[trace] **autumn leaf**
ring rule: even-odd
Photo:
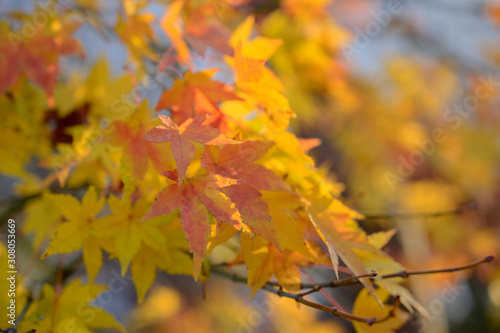
[[[344,204],[330,194],[323,194],[317,188],[305,197],[315,203],[308,207],[309,216],[319,235],[328,248],[335,271],[338,279],[338,274],[339,256],[351,271],[356,275],[365,275],[368,273],[364,263],[355,252],[352,243],[348,243],[341,235],[339,231],[343,224],[351,222],[353,218],[358,218],[362,216],[344,205]],[[359,278],[360,281],[370,293],[376,298],[375,288],[369,278]]]
[[[170,142],[173,155],[177,165],[178,181],[179,187],[185,175],[189,164],[194,157],[195,148],[193,142],[201,143],[207,145],[234,144],[239,142],[225,137],[216,129],[210,126],[204,124],[206,116],[199,116],[195,118],[188,118],[180,127],[169,118],[163,115],[158,116],[165,126],[158,126],[148,131],[144,137],[147,141],[159,143],[160,142]]]
[[[155,15],[150,13],[139,13],[139,11],[145,7],[147,3],[142,3],[142,4],[135,6],[124,5],[124,11],[126,16],[124,19],[121,14],[118,16],[117,25],[117,31],[122,41],[127,44],[131,54],[135,61],[140,62],[143,56],[156,61],[159,57],[158,54],[153,51],[151,47],[151,42],[155,40],[155,35],[151,27],[151,23],[155,20]]]
[[[279,249],[281,248],[269,214],[269,206],[262,198],[262,194],[257,190],[245,184],[237,184],[222,188],[220,191],[227,195],[236,206],[242,216],[243,222],[251,227],[255,233],[261,236],[270,242],[275,248]]]
[[[208,69],[194,73],[189,70],[185,72],[182,79],[176,79],[172,87],[164,92],[159,99],[156,110],[171,109],[172,113],[172,119],[179,124],[191,117],[194,117],[199,114],[203,114],[207,113],[206,106],[204,109],[205,103],[200,103],[205,100],[215,106],[215,104],[226,100],[236,100],[240,99],[229,85],[210,79],[218,70],[212,70]],[[198,99],[196,95],[201,95]]]
[[[45,284],[42,291],[43,293],[41,298],[34,301],[26,314],[26,318],[18,328],[23,333],[35,328],[37,332],[50,332],[61,333],[75,330],[83,332],[90,332],[91,329],[113,329],[121,331],[125,331],[124,327],[118,323],[114,317],[103,309],[92,304],[92,300],[107,289],[105,285],[82,284],[80,279],[75,279],[62,288],[64,289],[58,295],[50,284]],[[93,315],[91,316],[82,316],[83,313]]]
[[[180,26],[182,21],[180,15],[180,13],[184,5],[184,1],[173,1],[161,21],[161,26],[162,28],[170,39],[171,42],[177,51],[179,60],[185,64],[189,66],[191,65],[191,57],[190,53],[189,48],[186,43],[183,39],[183,33]]]
[[[198,6],[191,11],[185,22],[185,36],[191,46],[203,55],[206,53],[207,47],[211,47],[215,50],[223,54],[230,54],[232,50],[228,43],[230,32],[229,30],[216,15],[217,10],[216,5],[208,3],[207,4]]]
[[[218,153],[216,148],[210,149],[206,149],[202,161],[202,165],[209,171],[224,177],[237,180],[257,189],[271,191],[287,191],[288,187],[285,182],[271,171],[256,163],[259,159],[263,157],[266,153],[273,145],[271,142],[261,141],[246,141],[239,145],[226,145]]]
[[[243,258],[248,269],[247,280],[248,287],[252,287],[252,295],[267,282],[272,275],[272,271],[268,269],[263,275],[264,271],[257,274],[267,256],[269,243],[263,238],[259,236],[256,236],[252,238],[242,234],[240,239],[241,251]]]
[[[234,57],[225,57],[226,61],[234,68],[236,77],[235,85],[239,88],[239,95],[249,101],[263,108],[264,114],[267,120],[269,128],[273,131],[282,131],[287,128],[291,117],[295,117],[294,112],[290,108],[288,100],[282,93],[284,88],[281,82],[269,68],[265,64],[268,59],[277,49],[282,44],[282,40],[259,37],[249,40],[254,22],[254,16],[249,16],[234,32],[231,37],[230,43],[234,50]]]
[[[392,306],[381,307],[377,301],[370,295],[366,289],[363,289],[358,295],[354,304],[353,311],[354,315],[366,318],[375,318],[380,319],[386,317]],[[355,327],[357,333],[379,333],[394,332],[398,330],[410,317],[408,313],[400,309],[398,309],[393,317],[391,317],[385,321],[370,326],[367,324],[353,321],[354,329]],[[385,289],[377,289],[376,293],[379,298],[385,302],[387,301],[390,295]]]
[[[268,204],[273,227],[276,233],[281,250],[287,249],[301,253],[311,259],[315,257],[315,253],[312,253],[306,244],[305,238],[305,229],[308,227],[298,215],[296,211],[304,209],[304,203],[298,195],[292,192],[276,191],[264,191],[262,194],[262,200]]]
[[[149,160],[153,164],[158,171],[163,170],[169,166],[169,159],[171,156],[166,148],[156,144],[146,141],[143,139],[152,120],[148,114],[147,101],[144,101],[131,116],[123,120],[118,120],[112,123],[109,134],[106,138],[112,145],[123,148],[122,160],[131,165],[132,172],[131,176],[137,179],[142,179],[148,168]]]
[[[0,52],[3,56],[0,59],[0,64],[4,69],[0,75],[0,93],[10,86],[14,85],[21,75],[25,75],[41,86],[51,98],[55,87],[58,73],[58,60],[60,55],[72,54],[81,52],[81,48],[78,42],[70,36],[79,28],[79,24],[73,23],[63,23],[56,20],[46,28],[42,27],[37,27],[34,36],[29,39],[23,36],[23,32],[13,32],[6,22],[1,22],[0,29],[1,33],[0,42]]]
[[[25,209],[26,218],[22,227],[23,232],[34,236],[32,242],[34,248],[40,248],[46,239],[48,239],[62,218],[61,212],[53,199],[53,194],[46,192],[41,195],[41,196],[30,201],[27,205]]]
[[[149,218],[164,214],[168,214],[180,208],[183,229],[189,241],[189,246],[194,258],[194,277],[197,278],[200,272],[203,258],[206,251],[209,241],[208,237],[211,233],[211,215],[218,221],[232,225],[237,229],[252,234],[248,227],[243,223],[240,216],[233,203],[223,193],[218,191],[216,183],[216,179],[208,175],[203,175],[189,179],[185,179],[183,183],[169,185],[160,193],[147,216]]]
[[[98,226],[98,232],[104,237],[108,237],[113,239],[111,248],[120,261],[122,275],[125,274],[130,263],[137,254],[142,246],[146,245],[160,252],[166,251],[166,241],[164,236],[156,228],[153,224],[148,221],[142,221],[149,209],[150,203],[145,199],[140,199],[132,204],[130,198],[126,198],[121,200],[115,196],[111,196],[108,200],[108,204],[113,214],[102,218]]]
[[[103,198],[98,199],[95,187],[91,186],[80,203],[74,196],[62,194],[53,196],[52,200],[67,221],[57,226],[54,235],[45,251],[42,255],[42,259],[54,254],[63,253],[69,253],[83,248],[83,259],[86,267],[90,282],[93,282],[102,264],[102,254],[101,250],[103,239],[95,227],[101,222],[94,217],[103,209],[105,201]]]
[[[277,278],[280,285],[290,290],[298,290],[301,282],[301,276],[300,267],[316,263],[324,262],[321,257],[316,260],[312,260],[299,252],[295,251],[286,250],[282,253],[268,243],[264,238],[257,236],[251,238],[243,234],[241,236],[241,251],[244,261],[248,268],[248,286],[252,288],[252,295],[266,284],[273,275]],[[241,259],[237,257],[236,261]]]

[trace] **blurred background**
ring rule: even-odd
[[[285,93],[295,114],[290,130],[302,138],[320,138],[323,144],[311,151],[318,165],[346,187],[345,202],[367,216],[361,224],[369,233],[394,228],[397,233],[385,250],[409,269],[430,269],[460,265],[500,253],[500,5],[495,1],[396,0],[380,1],[350,0],[286,0],[280,1],[216,0],[201,2],[212,8],[211,16],[230,31],[252,13],[256,18],[256,30],[262,35],[283,40],[283,44],[268,62],[285,86]],[[132,283],[123,277],[123,290],[97,299],[96,304],[110,310],[134,332],[354,332],[350,323],[279,298],[261,291],[250,301],[247,287],[213,276],[204,287],[208,296],[204,300],[202,287],[189,277],[159,275],[155,286],[141,306],[134,311],[135,298]],[[412,277],[406,283],[428,313],[427,317],[415,314],[399,332],[500,332],[500,265],[494,264],[459,273]],[[123,4],[119,1],[60,1],[87,19],[74,35],[84,44],[85,58],[66,57],[61,60],[61,75],[87,77],[97,59],[103,59],[117,79],[126,73],[127,64],[135,61],[121,39],[112,36],[106,27],[115,24]],[[153,14],[152,28],[166,51],[171,42],[159,33],[159,19],[171,4],[152,2],[142,11]],[[2,0],[0,4],[0,14],[33,12],[35,2]],[[209,46],[202,57],[194,59],[197,69],[223,66],[221,60]],[[350,310],[359,288],[353,287],[332,292],[333,298]],[[114,260],[106,260],[106,269],[96,281],[107,285],[119,270]],[[144,97],[153,108],[163,88],[147,89]],[[5,199],[9,198],[13,180],[2,176],[1,183]],[[310,273],[318,281],[330,279],[331,271],[317,269]],[[168,87],[178,75],[174,66],[161,83]],[[120,90],[108,90],[110,101],[131,90],[120,85]],[[190,46],[196,49],[203,38],[192,29]],[[217,74],[219,80],[230,81],[229,68]],[[36,273],[42,277],[47,267],[34,267]],[[50,260],[45,265],[58,265]],[[153,58],[143,63],[155,63]]]

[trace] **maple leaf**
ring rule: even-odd
[[[169,158],[172,157],[161,148],[165,148],[147,141],[143,140],[150,122],[148,112],[147,101],[143,101],[131,117],[124,120],[118,120],[113,123],[107,140],[115,146],[123,147],[123,152],[122,159],[127,159],[126,163],[130,163],[132,167],[132,176],[138,179],[142,179],[148,167],[148,161],[151,161],[158,171],[162,170],[169,165]]]
[[[86,267],[90,282],[93,281],[102,265],[102,254],[101,249],[103,241],[95,227],[100,221],[94,217],[102,210],[105,202],[104,198],[98,199],[95,188],[91,186],[83,198],[81,203],[74,197],[70,195],[54,195],[52,198],[55,204],[67,221],[61,224],[57,227],[48,247],[42,255],[42,258],[59,253],[69,253],[83,248],[83,259]]]
[[[177,51],[179,60],[185,64],[191,67],[191,58],[189,48],[183,39],[183,33],[180,27],[181,22],[181,18],[180,13],[184,5],[184,1],[175,1],[170,4],[170,6],[161,21],[161,26],[167,35],[170,39],[172,44]]]
[[[75,109],[84,105],[88,105],[90,110],[88,117],[88,121],[92,124],[98,124],[102,118],[110,120],[125,119],[132,114],[138,105],[131,98],[130,93],[133,88],[130,75],[125,74],[115,77],[105,57],[101,57],[93,63],[93,65],[85,79],[75,75],[70,77],[66,83],[57,86],[54,94],[57,108],[60,112],[66,113],[68,110]]]
[[[221,22],[216,16],[216,12],[217,8],[212,4],[208,3],[207,5],[202,5],[197,7],[191,11],[185,22],[185,28],[186,38],[189,42],[191,46],[201,54],[205,54],[208,45],[222,54],[229,54],[233,51],[227,42],[230,36],[230,32]]]
[[[144,138],[151,142],[170,142],[173,155],[177,165],[178,181],[180,187],[189,165],[194,157],[195,147],[192,142],[201,143],[205,145],[236,144],[240,142],[229,139],[224,136],[216,129],[210,126],[204,124],[206,116],[199,116],[195,118],[188,118],[180,127],[169,118],[163,115],[158,115],[159,119],[163,122],[165,126],[158,126],[148,131]]]
[[[188,243],[185,239],[184,232],[180,227],[180,223],[165,223],[161,216],[147,221],[148,223],[157,224],[160,231],[165,237],[167,245],[166,250],[160,252],[146,245],[141,246],[137,254],[132,261],[130,271],[137,293],[138,301],[142,302],[146,293],[154,282],[157,269],[163,270],[169,274],[178,274],[191,275],[193,272],[193,262],[187,251],[188,249]]]
[[[366,275],[367,271],[363,261],[359,257],[352,247],[352,242],[350,243],[340,235],[339,228],[342,228],[342,223],[351,222],[355,224],[355,228],[359,231],[359,228],[352,219],[362,217],[362,215],[355,212],[347,207],[341,202],[330,194],[321,193],[320,189],[316,188],[305,196],[314,204],[308,206],[309,216],[318,234],[326,245],[327,245],[336,274],[338,279],[338,274],[339,256],[351,271],[356,275]],[[372,295],[377,298],[374,287],[369,278],[360,278],[359,280]]]
[[[112,196],[108,199],[108,204],[114,215],[103,217],[98,226],[98,232],[104,237],[112,238],[113,242],[111,248],[114,255],[115,253],[120,262],[122,276],[126,273],[129,264],[137,254],[142,245],[146,245],[160,252],[166,251],[166,243],[164,235],[158,231],[156,227],[148,221],[142,222],[145,215],[149,209],[150,203],[144,199],[139,199],[132,205],[130,198],[121,200],[116,197]]]
[[[54,195],[44,192],[39,198],[35,198],[28,203],[25,209],[26,218],[22,227],[23,231],[27,234],[33,234],[34,236],[32,243],[34,248],[39,248],[57,225],[61,221],[62,217],[61,211],[59,209],[52,199]]]
[[[74,39],[71,36],[80,24],[70,23],[63,25],[58,21],[54,21],[48,28],[38,27],[33,37],[27,39],[20,33],[13,33],[6,22],[1,22],[0,27],[1,36],[0,39],[0,64],[4,69],[0,75],[0,92],[16,83],[18,79],[22,74],[26,75],[43,88],[51,98],[57,80],[59,55],[70,54],[81,52],[81,48],[78,42]]]
[[[290,290],[297,290],[301,282],[301,278],[300,267],[314,263],[324,263],[325,261],[323,257],[312,259],[296,251],[285,250],[282,253],[272,246],[263,238],[259,236],[251,238],[244,234],[241,234],[241,251],[244,261],[248,268],[248,286],[252,288],[252,295],[266,284],[274,274],[281,285]],[[238,263],[241,259],[241,255],[234,260]]]
[[[391,309],[390,307],[380,307],[379,303],[372,297],[370,295],[366,289],[363,289],[358,295],[354,303],[353,310],[354,315],[367,318],[384,318]],[[399,309],[398,309],[393,316],[387,320],[370,326],[367,324],[353,321],[354,327],[357,333],[377,333],[394,332],[398,330],[410,317],[408,313]],[[384,301],[387,301],[390,295],[385,289],[377,289],[376,293],[379,298]]]
[[[268,122],[272,130],[284,130],[288,127],[289,119],[295,116],[289,105],[287,98],[281,93],[284,89],[283,85],[270,69],[265,64],[267,60],[277,49],[282,44],[281,40],[259,37],[249,40],[254,22],[254,16],[249,16],[234,32],[231,37],[230,44],[234,49],[234,57],[225,57],[226,62],[234,68],[236,77],[236,86],[240,89],[239,94],[247,100],[263,108]]]
[[[261,236],[270,242],[275,248],[279,249],[281,248],[269,214],[269,206],[262,198],[261,192],[245,184],[237,184],[221,188],[221,191],[229,197],[239,211],[245,224],[251,226],[255,233]]]
[[[203,114],[207,115],[206,124],[214,127],[218,129],[224,134],[232,132],[226,119],[227,117],[221,110],[202,93],[198,91],[195,91],[194,106],[198,114]]]
[[[138,13],[139,10],[143,9],[146,5],[146,3],[142,3],[137,5],[125,5],[124,9],[126,17],[125,20],[120,14],[118,17],[117,25],[116,29],[121,39],[127,46],[134,60],[135,60],[139,63],[144,56],[155,61],[157,60],[158,56],[151,48],[150,43],[155,41],[155,36],[150,24],[155,20],[155,15],[148,13]]]
[[[27,332],[34,328],[38,332],[53,332],[58,333],[74,331],[85,332],[89,332],[93,329],[115,329],[121,331],[125,331],[124,327],[117,322],[112,315],[99,307],[91,305],[91,301],[96,298],[99,294],[107,289],[105,285],[82,284],[80,279],[75,279],[67,285],[61,290],[60,294],[56,294],[53,287],[48,284],[43,285],[43,296],[39,299],[35,300],[29,309],[24,320],[18,328],[19,332]],[[92,316],[82,316],[83,312]]]
[[[252,294],[253,294],[267,282],[272,275],[272,272],[266,272],[266,274],[262,274],[263,272],[258,273],[259,268],[263,266],[262,265],[267,256],[269,243],[263,238],[259,236],[256,236],[252,238],[242,234],[240,238],[241,249],[241,253],[248,269],[247,276],[247,281],[248,287],[253,287]],[[234,260],[237,262],[238,258]]]
[[[211,232],[210,222],[212,215],[218,221],[232,225],[237,229],[247,233],[252,234],[248,227],[243,223],[233,203],[222,193],[218,191],[215,178],[209,175],[204,175],[185,180],[182,184],[171,184],[158,194],[157,200],[153,205],[149,214],[145,217],[150,218],[164,214],[168,214],[180,208],[183,229],[189,241],[189,246],[194,258],[194,276],[196,280],[201,270],[201,264],[209,242],[208,236]]]
[[[257,189],[271,191],[285,191],[289,189],[285,182],[271,171],[260,165],[255,163],[259,159],[265,155],[268,150],[272,147],[273,143],[265,141],[246,141],[239,145],[226,145],[218,153],[215,147],[212,149],[209,148],[205,150],[202,160],[202,166],[211,172],[222,176],[228,178],[237,180],[247,184]]]
[[[304,204],[301,199],[297,194],[291,192],[277,191],[264,191],[262,194],[262,198],[269,206],[269,214],[281,248],[283,250],[287,249],[299,252],[313,259],[315,256],[306,245],[305,240],[304,231],[307,226],[296,212],[304,207]]]
[[[209,102],[215,104],[227,100],[236,100],[240,99],[229,85],[216,81],[214,81],[210,78],[219,70],[209,69],[193,73],[188,70],[183,74],[183,78],[175,80],[172,87],[164,92],[159,99],[156,110],[166,109],[170,108],[172,112],[172,119],[179,123],[183,122],[189,118],[201,113],[208,113],[203,107],[198,100],[196,103],[196,95],[200,95]]]

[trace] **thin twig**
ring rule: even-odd
[[[407,270],[389,274],[381,275],[380,274],[379,279],[387,279],[399,277],[403,278],[407,278],[413,275],[420,275],[455,272],[472,268],[482,264],[491,262],[496,258],[491,255],[484,258],[465,265],[433,270],[415,270],[411,271]],[[354,276],[336,281],[332,281],[318,284],[310,284],[302,283],[295,287],[299,289],[313,289],[317,288],[316,292],[323,288],[333,288],[346,286],[357,285],[361,283],[358,279],[365,277],[370,277],[373,281],[377,273]],[[212,272],[230,279],[236,282],[247,282],[246,278],[226,271],[215,266],[212,266]],[[269,281],[265,285],[272,287],[283,287],[278,282]]]
[[[309,291],[302,293],[294,293],[283,291],[283,288],[276,288],[268,284],[265,284],[262,289],[278,296],[293,299],[297,302],[309,307],[330,313],[335,316],[347,319],[353,321],[361,322],[370,325],[384,321],[394,316],[399,306],[399,296],[396,296],[396,299],[391,309],[386,316],[379,318],[373,317],[367,318],[354,315],[344,311],[342,311],[335,307],[321,304],[307,300],[303,297],[320,290],[322,287],[317,286]],[[231,278],[234,282],[247,283],[247,279],[242,277],[230,274],[226,274],[226,272],[217,269],[212,271],[223,276]]]
[[[30,294],[27,299],[26,303],[21,311],[21,312],[18,317],[17,316],[14,326],[13,324],[13,328],[17,327],[19,323],[21,323],[29,308],[33,301],[33,298],[31,294]]]
[[[432,218],[449,216],[456,215],[466,211],[473,210],[477,210],[477,205],[474,201],[460,206],[454,209],[448,210],[425,213],[406,213],[384,214],[364,214],[364,219],[356,219],[362,221],[377,221],[384,220],[403,219],[426,218]]]
[[[275,282],[267,282],[262,289],[275,294],[281,297],[285,297],[293,299],[297,302],[313,308],[315,308],[352,321],[362,322],[370,325],[382,322],[394,316],[400,304],[400,299],[397,295],[393,306],[386,316],[381,318],[372,317],[372,318],[359,317],[341,310],[334,306],[329,306],[313,302],[305,299],[304,297],[310,295],[319,291],[326,287],[332,288],[336,287],[360,284],[359,278],[364,277],[370,277],[373,281],[376,273],[350,277],[342,280],[329,282],[321,284],[299,284],[300,289],[310,289],[301,293],[286,292],[282,289],[284,288]],[[379,278],[386,279],[398,277],[407,278],[413,275],[433,274],[440,273],[454,272],[469,269],[492,261],[496,258],[490,255],[481,260],[476,261],[465,265],[447,268],[430,270],[409,271],[407,270],[395,273],[382,275]],[[212,266],[211,271],[219,275],[240,283],[248,283],[248,279],[244,277],[229,272],[216,266]]]
[[[348,278],[338,280],[338,281],[333,280],[328,282],[317,284],[319,283],[302,283],[299,285],[299,289],[306,289],[318,287],[325,288],[333,288],[338,287],[347,286],[360,283],[359,279],[367,277],[372,278],[377,276],[377,273],[373,272],[372,273],[361,275],[348,277]],[[268,283],[269,285],[279,287],[279,283],[270,281]]]
[[[434,274],[439,273],[446,273],[459,271],[468,269],[473,268],[482,264],[491,262],[496,258],[491,255],[482,259],[465,265],[459,266],[440,269],[429,270],[409,271],[407,270],[395,273],[383,275],[380,277],[384,279],[397,277],[408,278],[409,276],[416,275]]]

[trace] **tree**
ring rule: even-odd
[[[9,310],[0,323],[4,332],[87,332],[105,329],[125,331],[124,325],[96,301],[119,287],[94,282],[110,268],[102,265],[109,258],[119,261],[121,279],[130,275],[139,306],[137,323],[144,320],[153,301],[181,302],[170,291],[162,289],[145,299],[159,272],[192,276],[204,286],[216,275],[247,284],[252,296],[260,289],[351,321],[357,332],[390,332],[403,326],[413,311],[427,312],[403,284],[406,277],[463,270],[494,260],[492,255],[436,269],[409,270],[383,250],[396,232],[392,228],[369,233],[360,224],[362,220],[455,216],[472,207],[469,203],[425,213],[364,215],[352,208],[343,194],[344,188],[325,168],[317,167],[309,151],[322,143],[307,132],[314,128],[327,142],[332,120],[356,119],[361,127],[370,117],[323,112],[327,106],[356,110],[361,92],[338,58],[349,39],[348,33],[328,16],[327,2],[285,1],[278,3],[207,1],[172,1],[165,7],[153,1],[124,1],[109,9],[93,1],[73,1],[37,3],[30,14],[11,12],[1,21],[0,52],[0,93],[2,134],[0,171],[14,181],[11,194],[4,200],[5,241],[0,252],[8,274],[2,281],[3,308]],[[398,173],[387,171],[384,178],[392,190],[410,176],[446,133],[433,130],[432,141],[423,141],[420,152],[409,148],[408,159],[399,160]],[[81,36],[91,31],[126,49],[126,59],[118,77],[105,57],[85,56],[96,46]],[[353,285],[362,286],[351,311],[344,310],[325,290]],[[316,281],[309,271],[315,267],[331,268],[328,281]],[[328,305],[310,297],[321,292],[332,304]],[[371,87],[372,101],[378,101],[384,94]],[[361,169],[353,167],[352,174],[358,176]],[[375,124],[380,134],[385,124]],[[297,138],[297,133],[305,133],[309,138]]]

